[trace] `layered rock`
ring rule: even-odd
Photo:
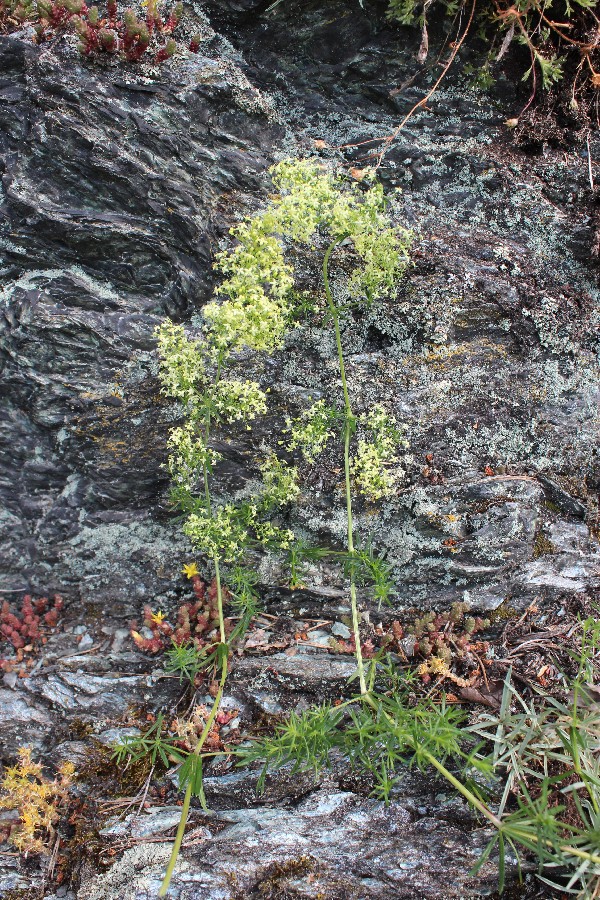
[[[0,38],[0,146],[2,158],[2,301],[0,325],[0,592],[60,590],[67,598],[66,630],[31,676],[5,685],[2,722],[7,757],[24,741],[50,754],[57,740],[68,757],[71,725],[84,716],[99,735],[134,703],[157,709],[172,699],[171,687],[157,686],[148,663],[128,645],[127,624],[145,602],[171,609],[181,591],[179,571],[189,552],[166,503],[165,436],[176,412],[159,395],[152,329],[166,313],[190,325],[213,289],[211,259],[231,224],[261,203],[269,189],[267,166],[278,157],[351,143],[388,133],[429,84],[427,70],[411,83],[419,37],[391,30],[373,14],[332,2],[298,9],[284,3],[266,15],[254,4],[209,4],[207,15],[187,13],[205,37],[198,54],[182,54],[156,72],[80,59],[68,39],[37,47],[23,34]],[[357,410],[384,401],[406,425],[413,458],[401,491],[376,515],[367,507],[358,512],[359,527],[385,551],[397,578],[396,606],[443,607],[458,599],[487,610],[594,592],[599,583],[600,557],[594,533],[598,486],[598,326],[594,210],[585,152],[579,144],[528,158],[511,147],[503,122],[518,106],[510,82],[500,81],[490,96],[473,89],[458,67],[437,96],[404,129],[379,171],[388,189],[402,188],[395,214],[416,231],[412,265],[393,300],[345,322],[348,368]],[[403,818],[410,790],[394,814],[333,782],[295,807],[310,785],[294,781],[273,796],[272,807],[246,814],[241,807],[258,801],[217,774],[212,788],[216,807],[227,810],[216,831],[205,823],[201,850],[187,850],[176,885],[181,897],[228,897],[225,875],[238,869],[241,896],[253,896],[281,865],[305,856],[310,860],[276,876],[290,896],[315,896],[320,883],[327,897],[474,896],[483,888],[465,876],[480,838],[473,835],[463,847],[464,811],[447,826],[431,784],[417,788],[429,797]],[[273,418],[234,440],[219,478],[220,490],[230,493],[254,474],[253,455],[265,433],[309,396],[329,391],[336,374],[331,335],[317,326],[290,335],[285,349],[268,361],[248,361],[271,388]],[[347,663],[328,660],[326,672],[304,654],[280,660],[288,678],[273,696],[259,696],[271,658],[241,662],[235,682],[239,703],[275,703],[283,710],[342,689]],[[312,571],[310,589],[291,593],[267,559],[261,567],[267,610],[341,615],[346,607],[345,585],[333,568]],[[330,468],[290,517],[308,540],[336,544],[344,532],[342,499]],[[139,897],[158,877],[165,850],[147,845],[139,879],[123,863],[103,880],[88,879],[81,896]],[[363,863],[372,833],[380,845],[381,859]],[[81,655],[81,627],[90,627],[93,653]],[[362,166],[369,148],[347,149],[348,159]],[[333,859],[332,848],[342,846],[349,858]],[[5,887],[29,883],[9,874]]]

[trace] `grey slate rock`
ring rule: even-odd
[[[19,748],[27,745],[37,750],[43,745],[52,726],[52,719],[44,707],[33,701],[28,697],[14,691],[0,688],[0,732],[2,736],[2,755],[8,758],[15,757]]]
[[[313,897],[320,892],[324,897],[363,898],[457,898],[470,895],[474,882],[465,874],[485,844],[485,835],[480,832],[467,838],[451,823],[432,817],[416,822],[411,812],[396,804],[388,808],[376,801],[363,799],[351,792],[316,791],[292,810],[262,808],[229,810],[214,820],[227,826],[200,842],[200,846],[183,852],[174,877],[173,896],[194,900],[226,900],[233,886],[243,897],[261,893],[272,878],[282,892],[287,889],[295,897]],[[127,851],[108,873],[86,881],[79,893],[78,900],[100,900],[108,895],[118,900],[140,900],[158,886],[169,845],[155,845],[154,852],[138,847]],[[493,867],[486,864],[478,883],[481,897],[493,892]],[[444,847],[443,857],[431,852],[437,843]],[[369,835],[368,852],[363,840]],[[447,868],[452,858],[452,872]]]
[[[159,394],[152,333],[166,313],[197,329],[196,315],[214,288],[211,261],[230,225],[262,203],[270,187],[265,169],[279,156],[313,152],[315,138],[336,146],[388,133],[427,87],[423,80],[390,95],[413,75],[420,35],[406,31],[402,39],[373,14],[337,1],[325,4],[280,4],[268,18],[255,0],[210,0],[207,8],[216,32],[195,57],[174,60],[155,78],[83,61],[65,41],[38,48],[22,37],[0,37],[0,165],[2,169],[0,259],[0,590],[65,593],[68,614],[103,644],[97,653],[79,656],[70,645],[51,647],[34,674],[0,690],[2,755],[11,761],[21,745],[78,756],[84,749],[64,736],[75,719],[86,719],[101,736],[124,733],[118,722],[129,708],[171,709],[179,686],[146,674],[155,664],[132,651],[127,626],[147,602],[175,609],[182,596],[180,570],[190,551],[168,509],[165,436],[177,413]],[[481,95],[451,73],[443,93],[407,125],[379,171],[387,189],[402,188],[395,215],[417,231],[413,266],[391,301],[345,327],[349,368],[358,411],[383,401],[407,424],[413,458],[403,489],[374,516],[358,508],[358,527],[386,552],[398,585],[391,617],[407,606],[443,608],[463,598],[479,609],[494,609],[507,599],[516,608],[597,588],[599,549],[587,526],[598,484],[598,294],[584,169],[580,159],[550,150],[540,158],[507,154],[502,124],[519,103],[506,80],[490,95]],[[306,854],[316,881],[292,872],[281,885],[294,896],[313,896],[320,883],[327,897],[473,897],[494,892],[493,866],[476,883],[466,875],[485,839],[468,817],[423,779],[418,797],[404,781],[390,810],[331,781],[316,788],[298,776],[270,782],[263,802],[251,794],[256,773],[210,774],[210,797],[225,827],[185,850],[172,890],[182,900],[230,899],[233,874],[244,897],[262,889],[277,867]],[[232,680],[249,716],[305,708],[317,698],[339,696],[353,667],[352,659],[307,653],[238,660]],[[317,328],[290,335],[285,349],[264,365],[244,359],[241,366],[270,385],[278,414],[297,411],[309,396],[329,396],[336,376],[330,334]],[[77,900],[146,898],[158,888],[171,845],[143,842],[129,850],[101,877],[88,872]],[[291,591],[265,562],[263,592],[267,611],[309,614],[339,621],[348,612],[346,589],[334,568],[321,567],[305,590]],[[346,525],[335,477],[324,474],[313,501],[293,511],[292,522],[308,540],[340,546]],[[270,422],[236,438],[218,478],[223,494],[244,486]],[[11,861],[0,866],[0,888],[36,889],[42,880]],[[556,551],[534,557],[538,534],[547,535]],[[591,135],[592,158],[600,157],[598,139]]]

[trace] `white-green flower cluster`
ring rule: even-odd
[[[377,184],[357,196],[357,192],[342,195],[334,207],[332,231],[340,235],[348,235],[352,241],[360,262],[351,275],[349,289],[352,296],[357,297],[365,296],[368,302],[387,295],[391,292],[408,261],[408,249],[410,245],[410,232],[392,225],[385,209],[385,200],[382,184]]]
[[[262,520],[255,523],[254,531],[258,542],[264,546],[280,552],[289,550],[296,539],[295,533],[290,529],[283,528],[278,526],[269,520]]]
[[[166,445],[173,451],[168,458],[168,468],[174,483],[178,487],[193,492],[200,473],[206,468],[210,471],[215,464],[221,459],[221,455],[207,446],[203,436],[197,429],[193,422],[189,421],[180,427],[172,428]]]
[[[343,177],[325,170],[315,162],[286,160],[272,168],[273,179],[281,194],[274,202],[273,216],[282,234],[300,242],[311,243],[316,231],[321,230],[334,240],[350,239],[360,260],[350,277],[349,290],[354,297],[363,297],[368,302],[389,294],[408,262],[411,232],[393,223],[386,211],[386,204],[382,184],[375,184],[365,190],[359,182],[348,182]]]
[[[216,348],[228,352],[246,347],[258,351],[270,351],[281,343],[290,311],[287,299],[293,285],[293,269],[285,260],[281,242],[272,234],[271,221],[268,211],[243,223],[230,231],[239,242],[235,249],[219,254],[215,269],[230,276],[218,287],[216,293],[226,297],[225,302],[214,301],[204,306],[203,315],[210,328],[210,339]]]
[[[386,211],[382,185],[374,185],[366,189],[356,182],[351,182],[311,160],[285,160],[271,168],[274,186],[278,191],[264,211],[246,220],[230,231],[238,242],[233,250],[220,253],[215,268],[227,277],[215,291],[222,299],[205,304],[203,314],[208,326],[210,344],[225,354],[246,348],[261,351],[271,351],[281,344],[292,310],[293,269],[285,260],[285,241],[312,244],[318,232],[339,242],[349,237],[360,260],[350,277],[349,288],[352,295],[370,302],[389,293],[407,264],[411,236],[409,231],[393,224]]]
[[[404,439],[396,421],[390,416],[381,405],[377,404],[365,415],[358,418],[363,435],[359,438],[351,466],[351,471],[360,492],[370,500],[378,500],[393,495],[397,485],[404,473],[399,464],[398,448],[408,446],[408,442]]]
[[[247,549],[249,537],[248,527],[235,504],[230,503],[216,508],[201,508],[188,516],[183,526],[183,531],[197,550],[212,559],[220,559],[227,563],[231,563],[241,558]]]
[[[164,394],[186,405],[194,402],[205,376],[205,371],[199,343],[187,337],[183,327],[167,319],[155,329],[160,360],[159,369],[159,376]]]
[[[272,452],[263,463],[261,467],[262,480],[261,499],[261,504],[266,510],[284,506],[294,501],[298,495],[300,490],[298,483],[298,471],[294,466],[290,466],[279,459]]]
[[[318,455],[323,452],[329,440],[334,434],[333,424],[338,416],[337,411],[326,404],[324,400],[319,400],[306,410],[302,411],[299,417],[293,420],[288,420],[287,425],[291,437],[287,447],[290,452],[296,449],[300,449],[307,463],[313,463]]]
[[[296,470],[283,464],[272,455],[262,467],[264,481],[260,493],[255,497],[235,503],[230,503],[209,507],[200,505],[188,517],[183,528],[184,532],[198,551],[211,558],[217,557],[228,563],[239,561],[254,542],[278,551],[287,550],[296,538],[292,530],[278,526],[269,517],[274,511],[292,501],[299,491]]]
[[[210,392],[208,402],[209,407],[212,413],[220,422],[231,423],[242,420],[250,421],[266,412],[266,395],[256,382],[231,379],[221,379]]]
[[[160,377],[164,393],[182,403],[189,417],[182,425],[172,428],[168,438],[169,457],[168,466],[173,485],[172,496],[176,504],[188,514],[182,529],[196,549],[208,557],[228,563],[239,561],[254,541],[274,549],[287,550],[295,538],[293,532],[269,521],[273,511],[292,501],[298,494],[297,471],[270,454],[261,467],[262,487],[253,500],[219,505],[209,501],[206,492],[209,477],[214,465],[223,457],[207,444],[211,426],[251,420],[266,412],[266,395],[256,382],[221,377],[221,369],[227,353],[213,346],[188,339],[182,327],[167,320],[157,330],[160,358]],[[213,381],[209,381],[208,370],[215,370]],[[206,360],[206,368],[200,352],[203,348]],[[202,478],[205,484],[199,489],[198,481]],[[227,308],[228,300],[218,308]]]
[[[300,243],[310,243],[319,227],[323,225],[327,226],[331,222],[333,209],[339,196],[339,190],[336,186],[336,178],[320,164],[312,160],[285,160],[273,166],[270,170],[275,188],[281,193],[273,199],[269,223],[274,231]]]
[[[224,277],[213,300],[202,309],[205,326],[203,342],[188,339],[182,327],[166,320],[156,331],[161,359],[159,375],[164,393],[183,404],[189,421],[171,431],[169,465],[177,504],[189,514],[183,530],[201,553],[230,562],[239,560],[253,540],[281,548],[290,547],[293,533],[270,522],[272,511],[293,501],[298,494],[297,471],[271,455],[262,466],[262,489],[253,499],[220,505],[209,501],[209,475],[220,456],[209,447],[210,427],[250,420],[266,412],[266,395],[255,382],[230,378],[223,371],[233,354],[243,350],[269,352],[280,346],[294,310],[294,270],[284,256],[289,242],[312,244],[319,238],[350,245],[357,262],[348,279],[349,293],[367,303],[390,293],[408,260],[410,233],[394,224],[387,212],[381,185],[353,182],[312,160],[285,160],[271,169],[275,191],[265,209],[230,230],[236,241],[234,249],[220,253],[214,268]],[[360,491],[373,500],[391,494],[398,478],[398,448],[402,440],[393,422],[379,406],[360,422],[359,436],[351,470]],[[300,449],[307,461],[313,462],[335,433],[340,414],[320,400],[291,423],[289,450]],[[204,479],[203,501],[197,499],[199,477]]]

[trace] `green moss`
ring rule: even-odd
[[[292,896],[283,882],[291,878],[300,878],[310,873],[314,868],[314,860],[307,856],[300,856],[296,858],[271,864],[263,874],[258,888],[259,896],[265,900],[283,900]]]
[[[556,547],[546,536],[543,531],[539,531],[537,534],[535,539],[532,553],[533,559],[537,559],[542,556],[556,553]]]
[[[147,778],[152,767],[149,755],[124,767],[118,766],[114,760],[112,748],[104,745],[98,741],[94,741],[89,748],[87,760],[78,770],[78,781],[101,787],[103,795],[114,797],[136,795]]]
[[[44,891],[41,887],[38,891],[34,888],[29,887],[21,889],[18,888],[12,889],[2,895],[2,900],[36,900],[40,900],[44,895]]]
[[[69,738],[72,740],[81,740],[87,737],[92,733],[93,733],[94,727],[93,723],[80,718],[74,718],[69,724]]]
[[[487,614],[491,624],[500,623],[516,617],[520,614],[510,605],[510,598],[505,598],[500,605]]]

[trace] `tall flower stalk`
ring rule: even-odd
[[[282,344],[294,313],[294,270],[284,256],[289,244],[313,245],[324,238],[329,241],[322,263],[323,288],[335,335],[343,399],[341,438],[343,442],[347,523],[346,559],[360,694],[368,694],[361,650],[356,582],[359,565],[377,571],[375,560],[356,551],[352,503],[353,488],[376,500],[393,490],[395,480],[389,469],[397,462],[396,445],[402,443],[400,433],[382,407],[360,420],[353,414],[346,372],[340,322],[343,313],[333,296],[329,278],[329,262],[333,250],[344,242],[356,264],[340,293],[364,306],[391,292],[408,259],[409,233],[391,222],[380,185],[364,186],[346,180],[310,161],[285,161],[271,169],[277,193],[264,210],[231,230],[237,245],[218,255],[215,269],[225,277],[212,301],[203,308],[204,330],[198,339],[189,338],[182,327],[167,320],[157,329],[162,393],[180,404],[185,421],[171,430],[168,442],[173,504],[186,516],[182,529],[215,573],[219,638],[206,655],[205,666],[220,671],[214,704],[196,746],[180,770],[180,782],[186,788],[179,826],[159,897],[167,893],[182,842],[193,794],[202,798],[202,751],[223,697],[232,642],[242,630],[226,635],[223,578],[235,581],[247,624],[253,601],[252,574],[243,568],[249,550],[257,545],[281,552],[293,550],[294,533],[272,522],[275,510],[293,501],[299,490],[296,470],[270,452],[261,467],[262,485],[258,492],[237,502],[215,499],[211,487],[213,468],[222,458],[211,446],[212,430],[248,422],[266,411],[266,396],[257,383],[228,377],[228,367],[235,367],[236,354],[243,349],[267,354]],[[302,427],[293,428],[289,449],[299,448],[308,460],[314,459],[335,433],[329,426],[341,419],[336,410],[318,403],[305,413]],[[358,426],[364,432],[353,455],[350,447]]]
[[[340,241],[335,240],[328,246],[323,259],[322,274],[327,303],[334,326],[339,369],[342,386],[344,403],[344,425],[343,429],[345,485],[347,524],[347,551],[350,556],[354,556],[354,529],[352,505],[352,490],[350,448],[350,442],[356,426],[356,419],[353,414],[348,389],[340,328],[339,313],[333,298],[329,281],[329,261],[333,251]],[[352,625],[359,683],[361,694],[366,694],[367,690],[361,646],[356,585],[355,566],[350,567],[350,590]]]
[[[297,471],[270,452],[261,466],[262,486],[250,496],[236,502],[213,496],[212,473],[221,458],[211,447],[212,430],[248,422],[266,411],[266,396],[257,383],[228,377],[240,349],[268,353],[282,345],[286,330],[301,316],[294,299],[294,269],[285,259],[289,244],[304,245],[311,254],[324,245],[321,267],[324,310],[333,327],[341,392],[336,404],[318,400],[289,423],[288,453],[299,451],[310,466],[337,436],[344,457],[344,486],[347,528],[345,551],[317,547],[311,554],[342,559],[348,576],[359,694],[337,705],[325,703],[279,725],[274,735],[235,750],[241,763],[263,762],[262,784],[268,768],[290,762],[293,771],[323,768],[341,753],[352,768],[371,773],[376,797],[389,802],[399,769],[407,764],[437,770],[494,829],[494,835],[472,872],[476,873],[494,850],[498,850],[500,891],[504,887],[506,848],[524,847],[538,854],[541,868],[558,866],[571,872],[566,890],[596,893],[600,882],[600,773],[598,769],[598,714],[586,698],[584,681],[593,681],[586,662],[596,654],[600,632],[591,619],[583,623],[589,647],[582,654],[572,707],[557,703],[546,713],[526,706],[507,680],[500,714],[466,728],[462,710],[426,699],[414,704],[406,679],[385,656],[364,663],[361,648],[357,585],[370,583],[374,597],[385,601],[390,590],[388,565],[357,539],[353,505],[359,494],[374,502],[393,495],[401,475],[399,449],[407,445],[394,418],[378,403],[362,414],[348,374],[343,342],[347,309],[369,305],[392,292],[408,260],[410,234],[391,221],[380,186],[350,182],[310,161],[284,161],[271,170],[276,191],[264,210],[232,229],[237,245],[217,257],[216,270],[226,276],[212,301],[203,308],[204,329],[200,339],[188,339],[182,327],[167,321],[157,330],[163,392],[180,404],[185,422],[171,431],[169,439],[173,502],[185,515],[183,530],[214,572],[218,607],[218,638],[205,655],[204,666],[220,673],[214,701],[196,746],[180,768],[180,785],[185,787],[182,814],[160,896],[166,895],[182,842],[193,795],[204,801],[202,786],[202,752],[221,703],[226,683],[231,647],[249,621],[256,605],[247,553],[258,545],[290,554],[296,584],[305,549],[290,530],[272,521],[277,509],[293,501],[299,492]],[[575,803],[582,824],[572,825],[559,816],[563,807],[548,804],[557,781],[532,762],[542,759],[564,764],[566,779],[573,770],[580,779],[559,789]],[[490,780],[494,771],[505,769],[509,776],[499,808],[493,811],[470,777],[476,768]],[[228,583],[243,613],[240,624],[228,635],[223,610],[228,596],[223,583]],[[330,270],[334,250],[355,266],[332,285]],[[509,814],[504,809],[510,790],[520,788],[519,809]],[[481,737],[497,745],[492,757],[481,756]],[[526,782],[533,776],[541,782],[538,793],[531,796]],[[522,715],[509,712],[515,696],[523,708]]]
[[[172,501],[186,516],[183,529],[196,549],[203,554],[215,574],[219,640],[210,649],[203,662],[205,668],[213,667],[219,671],[218,687],[211,710],[195,748],[180,770],[180,783],[186,787],[181,816],[169,862],[158,896],[164,897],[167,893],[185,832],[192,797],[195,793],[202,798],[202,752],[220,707],[228,672],[228,661],[232,644],[242,633],[241,627],[227,636],[224,615],[224,592],[222,567],[238,563],[255,543],[287,550],[294,535],[287,530],[277,527],[269,519],[273,511],[293,499],[297,491],[295,470],[269,456],[262,465],[263,485],[257,496],[240,502],[216,503],[211,492],[211,474],[221,456],[210,447],[212,427],[250,421],[266,411],[266,397],[256,382],[224,378],[224,367],[234,352],[248,346],[251,336],[233,332],[227,335],[217,326],[207,328],[202,340],[190,340],[182,327],[167,320],[157,330],[160,359],[160,377],[164,394],[181,403],[185,423],[171,430],[168,443],[171,450],[168,466],[172,479]],[[242,615],[241,625],[248,625],[254,599],[250,577],[244,578],[243,570],[236,566],[235,575]],[[261,349],[268,348],[269,334],[263,322],[260,334]],[[273,328],[270,340],[277,341],[278,331]]]
[[[394,494],[400,473],[398,449],[407,446],[394,419],[378,404],[369,413],[356,417],[352,407],[343,348],[341,321],[346,312],[331,290],[329,267],[333,250],[343,247],[345,259],[354,262],[349,275],[337,280],[335,293],[354,307],[366,307],[392,293],[408,261],[411,233],[393,222],[380,184],[371,183],[368,171],[364,183],[351,181],[311,160],[287,160],[271,168],[276,194],[264,210],[232,229],[238,245],[218,255],[217,269],[229,277],[217,290],[217,297],[202,310],[218,360],[217,374],[232,347],[248,346],[257,351],[270,351],[282,343],[294,310],[294,269],[286,260],[286,250],[292,244],[308,246],[311,253],[326,239],[321,269],[325,303],[335,335],[343,408],[341,417],[335,408],[317,402],[292,426],[289,450],[300,449],[309,464],[323,451],[339,425],[343,448],[347,526],[345,559],[349,582],[351,612],[360,691],[366,694],[367,688],[360,639],[357,582],[359,574],[374,583],[376,597],[381,600],[390,590],[384,579],[385,567],[369,553],[357,552],[353,514],[353,495],[362,494],[373,502]],[[183,529],[193,537],[195,519]],[[353,448],[353,439],[358,429],[361,435]]]

